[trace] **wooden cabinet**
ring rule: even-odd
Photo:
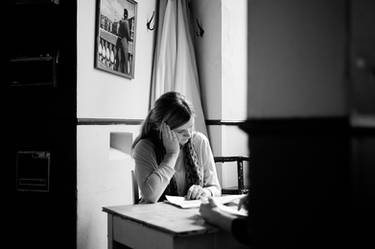
[[[5,79],[2,84],[3,91],[1,93],[5,111],[3,117],[6,124],[3,129],[6,136],[5,147],[6,162],[5,166],[7,192],[12,196],[14,216],[9,227],[16,231],[16,239],[11,242],[13,248],[52,248],[58,246],[64,248],[76,248],[76,242],[76,93],[76,1],[42,1],[20,0],[8,3],[6,11],[11,16],[5,26],[5,35],[3,40],[6,44],[3,50],[6,56]]]
[[[373,211],[375,208],[375,156],[375,53],[375,14],[375,2],[370,0],[351,0],[349,37],[350,51],[350,82],[349,97],[350,117],[352,130],[351,143],[351,167],[353,218],[353,231],[355,231],[356,243],[356,247],[374,247],[374,242],[372,238],[375,230],[370,224],[375,223],[375,216]]]
[[[375,46],[375,30],[374,26],[375,20],[375,15],[373,14],[375,10],[375,2],[370,0],[361,0],[357,1],[351,1],[350,20],[350,35],[349,39],[350,49],[350,107],[350,112],[354,125],[367,126],[371,125],[371,126],[375,127]]]

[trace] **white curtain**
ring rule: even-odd
[[[204,114],[201,102],[201,98],[199,82],[196,61],[194,51],[190,21],[190,15],[188,5],[188,0],[159,0],[159,10],[157,32],[157,38],[155,47],[151,87],[150,104],[152,106],[155,100],[164,93],[170,91],[177,91],[184,95],[191,102],[194,107],[196,116],[195,123],[195,129],[207,135]]]

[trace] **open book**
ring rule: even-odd
[[[218,205],[220,209],[229,213],[241,216],[247,216],[247,211],[243,209],[237,210],[237,205],[240,199],[246,196],[246,194],[243,194],[239,195],[227,195],[216,197],[212,197]],[[202,201],[200,200],[186,200],[185,197],[177,196],[172,196],[166,195],[166,198],[169,203],[173,204],[182,208],[197,208],[201,205]],[[223,204],[230,204],[228,203],[236,204],[233,206],[227,206]]]

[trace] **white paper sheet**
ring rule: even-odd
[[[236,206],[230,206],[222,205],[218,205],[218,206],[221,210],[236,216],[241,216],[246,217],[248,214],[246,209],[242,208],[239,211]]]
[[[166,195],[166,197],[167,201],[182,208],[195,208],[199,207],[202,202],[201,200],[186,200],[185,197],[177,196],[172,196]],[[229,211],[229,209],[232,210],[237,211],[235,207],[231,207],[225,206],[222,204],[232,203],[230,202],[238,203],[238,200],[246,196],[247,195],[243,194],[241,195],[226,195],[217,197],[213,197],[213,198],[216,202],[217,203],[221,205],[219,206],[225,210],[223,211]],[[238,212],[234,213],[240,214],[242,214]]]
[[[167,201],[182,208],[195,208],[200,206],[201,202],[201,200],[186,200],[185,197],[177,196],[172,196],[166,195],[166,197]]]

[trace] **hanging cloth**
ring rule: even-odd
[[[189,15],[188,0],[159,0],[159,8],[156,44],[155,47],[153,64],[151,88],[150,99],[150,108],[156,99],[164,93],[170,91],[177,91],[184,95],[193,105],[195,113],[195,129],[201,132],[207,136],[207,131],[204,114],[201,102],[201,98],[198,74],[194,49]]]

